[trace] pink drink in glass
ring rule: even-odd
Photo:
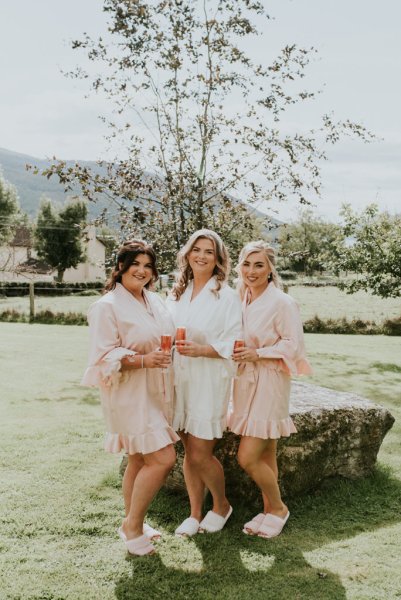
[[[170,352],[172,347],[172,336],[168,334],[164,334],[162,335],[161,336],[161,341],[160,345],[163,352]]]
[[[245,341],[241,339],[237,340],[235,340],[234,345],[234,353],[237,349],[238,350],[245,348]]]

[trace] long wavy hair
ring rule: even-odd
[[[242,279],[240,267],[250,254],[256,252],[262,252],[266,259],[271,272],[268,278],[268,281],[273,283],[277,288],[282,289],[282,283],[276,269],[276,261],[275,250],[267,243],[262,240],[259,240],[250,242],[244,246],[239,255],[238,263],[235,268],[238,275],[238,279],[237,288],[242,299],[244,297],[247,288]]]
[[[128,270],[135,260],[138,255],[143,254],[147,255],[149,257],[152,267],[152,278],[145,286],[148,290],[156,280],[157,281],[159,276],[156,264],[156,255],[151,245],[142,240],[134,240],[125,241],[119,249],[117,253],[115,265],[108,280],[105,285],[105,292],[115,289],[117,283],[121,283],[122,275]]]
[[[211,290],[218,298],[218,293],[221,288],[223,283],[227,280],[230,270],[230,259],[227,249],[219,235],[214,231],[207,229],[202,229],[193,233],[187,242],[181,249],[178,254],[177,259],[178,270],[172,290],[173,297],[178,301],[190,283],[193,279],[193,273],[188,260],[188,256],[199,239],[207,239],[212,242],[215,254],[216,262],[212,276],[214,276],[216,281],[216,287]]]

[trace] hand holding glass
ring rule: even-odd
[[[178,350],[181,342],[186,340],[186,328],[184,327],[177,327],[176,332],[175,338],[175,342],[177,347]]]
[[[235,359],[235,354],[236,352],[245,348],[245,341],[242,339],[238,339],[234,341],[233,354]]]

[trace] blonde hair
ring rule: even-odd
[[[202,229],[193,233],[185,245],[182,247],[177,256],[178,273],[176,275],[176,279],[172,289],[172,296],[178,301],[190,283],[193,279],[193,273],[188,260],[188,256],[199,239],[207,239],[212,242],[215,254],[216,264],[213,271],[213,275],[216,280],[216,288],[211,290],[217,297],[222,285],[228,278],[230,270],[230,259],[227,249],[219,235],[213,231],[208,229]]]
[[[240,268],[249,255],[255,252],[262,252],[264,255],[271,270],[271,273],[269,279],[277,288],[282,289],[282,283],[276,269],[276,261],[275,250],[267,243],[262,240],[258,240],[250,242],[244,246],[240,253],[237,266],[235,268],[238,275],[238,282],[237,287],[242,298],[244,297],[246,290],[246,286],[242,280]]]

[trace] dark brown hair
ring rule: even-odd
[[[135,260],[138,255],[143,254],[147,255],[150,259],[153,274],[152,279],[144,287],[149,288],[159,277],[156,265],[156,255],[152,247],[152,246],[141,240],[131,240],[124,243],[119,249],[117,253],[115,266],[105,286],[105,291],[111,291],[116,287],[116,283],[121,283],[122,275],[128,270]]]

